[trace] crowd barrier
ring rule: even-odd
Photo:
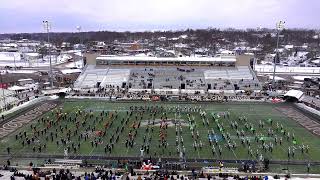
[[[265,99],[265,97],[261,96],[256,96],[236,95],[206,95],[208,96],[202,95],[181,95],[180,97],[175,95],[152,94],[131,94],[123,95],[117,94],[119,95],[112,95],[110,98],[110,95],[103,96],[99,95],[89,94],[83,93],[85,94],[76,94],[71,96],[67,96],[67,98],[71,98],[80,99],[82,98],[87,99],[91,99],[112,100],[152,100],[154,96],[161,97],[166,97],[168,101],[169,100],[176,101],[182,100],[182,101],[186,100],[199,101],[210,101],[214,102],[231,101],[261,101]]]

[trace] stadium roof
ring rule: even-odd
[[[175,61],[188,62],[234,62],[236,61],[236,57],[232,55],[228,56],[224,56],[208,57],[151,57],[131,56],[100,56],[95,59],[99,60],[116,61],[151,61],[168,62],[172,61],[177,62]]]
[[[290,90],[283,96],[293,97],[299,100],[302,96],[304,93],[302,91],[296,90]]]

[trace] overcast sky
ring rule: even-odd
[[[65,31],[76,31],[76,26],[80,25],[83,31],[96,31],[101,30],[130,31],[159,30],[195,28],[205,28],[209,27],[224,28],[248,28],[264,27],[273,28],[278,20],[286,20],[286,27],[295,28],[320,28],[320,0],[0,0],[0,33],[25,32],[43,32],[42,20],[50,20],[52,23],[52,31],[58,32]]]

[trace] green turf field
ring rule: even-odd
[[[275,109],[278,106],[288,106],[284,104],[266,104],[230,103],[226,104],[210,103],[205,104],[167,103],[154,102],[128,103],[97,101],[78,100],[64,102],[61,106],[48,113],[12,134],[2,139],[0,145],[0,154],[6,154],[9,146],[11,155],[35,155],[39,154],[64,155],[64,149],[69,148],[68,155],[127,157],[140,157],[140,148],[144,147],[144,157],[167,157],[178,158],[182,155],[188,159],[257,159],[261,156],[274,160],[288,160],[288,152],[290,147],[290,160],[320,161],[320,147],[319,138],[308,131]],[[281,146],[278,142],[282,139]],[[30,140],[28,144],[26,139]],[[304,151],[302,154],[302,146]]]

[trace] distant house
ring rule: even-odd
[[[317,57],[311,60],[311,63],[317,66],[318,67],[320,67],[320,56],[318,57]]]
[[[66,50],[71,48],[71,43],[67,42],[62,42],[61,46],[61,50],[62,49]]]
[[[160,52],[159,55],[161,57],[175,57],[176,56],[174,51],[162,51],[164,52]]]
[[[22,59],[22,54],[18,52],[0,52],[0,62],[3,63],[13,63],[15,61],[21,61]]]
[[[271,53],[269,53],[265,55],[264,60],[264,61],[269,62],[273,62],[276,55],[275,53],[269,54]]]
[[[287,50],[291,50],[295,47],[292,45],[286,45],[283,47]]]
[[[42,56],[38,53],[24,53],[24,57],[27,61],[31,62],[32,61],[36,61]]]
[[[161,41],[166,41],[168,39],[165,37],[159,37],[158,40]]]
[[[87,47],[83,44],[74,44],[73,47],[74,50],[85,50],[86,48]]]

